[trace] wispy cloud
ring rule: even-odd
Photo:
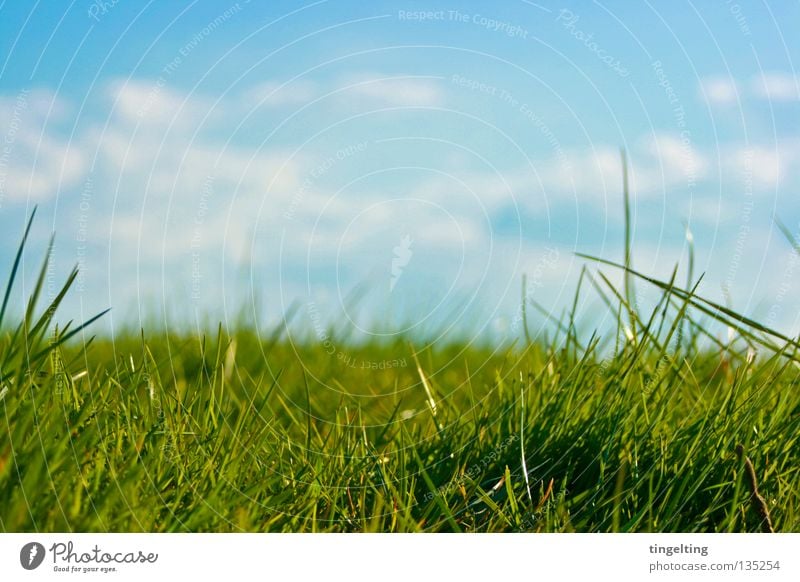
[[[798,159],[796,151],[798,144],[797,140],[783,140],[772,144],[741,144],[731,145],[724,148],[724,170],[731,175],[739,175],[744,181],[749,182],[755,193],[774,194],[776,190],[785,186],[791,179],[797,179],[798,175],[792,173],[794,166],[794,161]]]
[[[243,98],[246,107],[262,107],[269,108],[296,105],[307,103],[319,95],[319,87],[317,83],[308,79],[301,79],[290,83],[286,82],[266,81],[253,86],[244,93]]]
[[[706,178],[709,168],[708,156],[691,143],[674,134],[664,133],[649,136],[632,142],[633,146],[629,153],[629,179],[631,194],[637,197],[647,198],[675,187],[685,187]],[[541,165],[541,176],[549,193],[561,192],[571,197],[578,196],[582,199],[600,201],[610,195],[617,196],[621,188],[623,176],[619,149],[608,144],[599,144],[590,149],[567,151],[565,155],[566,164],[554,159]]]
[[[212,100],[198,94],[189,95],[178,91],[162,83],[162,79],[153,81],[134,79],[126,79],[109,82],[107,93],[113,102],[113,110],[122,121],[131,124],[145,126],[171,126],[182,129],[196,125],[212,112]]]
[[[537,269],[536,241],[518,225],[549,221],[548,211],[576,208],[594,215],[611,203],[607,223],[617,222],[622,179],[619,149],[615,143],[597,142],[591,148],[565,147],[558,156],[534,152],[512,159],[498,156],[482,166],[465,157],[450,162],[431,154],[431,170],[414,174],[399,185],[375,180],[340,190],[352,177],[418,150],[371,142],[365,154],[337,157],[335,149],[312,143],[298,154],[280,143],[250,144],[230,138],[224,127],[257,107],[266,119],[281,120],[280,106],[295,106],[328,94],[334,119],[349,105],[362,108],[445,105],[447,94],[437,78],[361,76],[334,79],[328,86],[315,82],[286,85],[271,80],[220,100],[214,112],[208,95],[190,94],[146,80],[113,81],[69,142],[57,125],[43,124],[48,111],[68,111],[72,105],[32,96],[14,135],[13,162],[5,166],[5,189],[17,199],[46,199],[85,180],[95,157],[93,221],[86,238],[109,259],[104,272],[98,260],[88,261],[115,291],[115,302],[131,301],[136,291],[125,286],[126,273],[139,273],[142,290],[177,285],[189,288],[201,277],[207,299],[220,290],[219,278],[247,264],[259,271],[253,278],[271,276],[277,292],[303,288],[308,273],[320,273],[320,286],[332,293],[375,270],[388,270],[397,241],[408,235],[414,242],[414,255],[394,293],[436,280],[445,291],[470,294],[479,285],[498,285],[493,291],[501,295],[523,268]],[[795,143],[717,145],[724,168],[715,167],[716,152],[674,133],[660,132],[629,139],[630,177],[633,196],[651,200],[668,193],[682,209],[694,194],[687,187],[723,172],[738,178],[750,167],[752,183],[760,190],[785,186],[792,175]],[[541,276],[556,287],[576,268],[566,247],[558,265]],[[699,200],[693,211],[713,223],[726,208]],[[10,95],[0,100],[0,113],[12,120],[15,100]],[[710,90],[717,102],[726,102],[735,88]],[[197,124],[208,124],[214,131],[194,133]],[[561,222],[558,229],[578,228]]]
[[[700,97],[712,105],[729,105],[735,103],[739,98],[737,85],[731,77],[714,76],[701,79],[700,84]]]
[[[444,93],[437,79],[428,77],[388,77],[384,75],[362,73],[358,75],[348,77],[342,81],[340,88],[344,90],[344,97],[349,100],[387,106],[437,106],[442,104],[444,100]]]
[[[701,79],[699,85],[699,95],[702,100],[716,106],[728,106],[742,100],[752,99],[759,100],[767,100],[775,102],[791,102],[800,100],[800,79],[788,72],[771,71],[753,76],[749,81],[738,83],[733,78],[719,75],[715,76],[708,76]]]
[[[766,72],[761,75],[754,77],[751,82],[751,86],[753,91],[756,96],[767,100],[781,102],[800,101],[800,79],[788,73],[780,72]]]
[[[0,155],[0,202],[11,201],[41,202],[78,183],[84,175],[89,161],[79,145],[59,136],[53,129],[68,109],[69,105],[51,93],[43,90],[34,90],[0,97],[0,126],[5,129]]]
[[[683,184],[691,185],[706,177],[710,163],[706,154],[701,153],[695,145],[690,140],[674,134],[658,134],[647,140],[647,149],[654,167],[649,170],[651,183],[657,188],[662,184],[668,186]]]

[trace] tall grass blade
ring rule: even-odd
[[[6,288],[2,305],[0,308],[0,329],[1,331],[11,292],[21,260],[24,247],[30,232],[37,209],[37,207],[34,207],[28,222],[16,254],[15,258]]]

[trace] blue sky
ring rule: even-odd
[[[58,235],[48,293],[75,262],[83,271],[65,314],[80,319],[110,305],[114,323],[228,321],[242,312],[262,323],[278,320],[293,302],[300,306],[299,324],[322,335],[320,321],[338,321],[370,335],[447,328],[514,337],[522,274],[531,281],[529,297],[556,312],[570,302],[582,261],[575,251],[618,260],[622,255],[621,146],[629,153],[635,213],[635,266],[664,278],[678,260],[686,263],[686,224],[697,248],[696,272],[706,272],[702,292],[773,325],[796,333],[800,268],[774,223],[775,216],[800,235],[800,86],[798,75],[800,3],[576,2],[237,2],[151,3],[100,1],[57,4],[0,3],[0,211],[3,263],[8,265],[25,217],[36,204],[40,211],[25,269],[29,277],[52,230]],[[581,309],[588,329],[610,317],[589,296]],[[643,303],[655,296],[640,286]]]

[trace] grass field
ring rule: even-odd
[[[575,295],[594,292],[605,301],[619,328],[609,336],[581,337],[569,312],[552,324],[556,334],[495,349],[453,343],[422,345],[402,336],[386,343],[337,344],[335,355],[318,342],[289,343],[281,329],[210,329],[201,337],[145,331],[86,341],[92,327],[56,327],[59,296],[49,305],[36,306],[43,284],[34,289],[24,320],[8,309],[8,296],[17,276],[18,261],[12,268],[0,321],[0,411],[0,529],[6,532],[35,531],[180,532],[184,531],[571,532],[701,532],[800,531],[800,400],[797,343],[666,281],[649,281],[627,270],[625,289],[617,290],[601,274],[587,270]],[[632,308],[632,282],[660,289],[662,301],[648,313]],[[734,329],[735,341],[721,345],[710,325]]]

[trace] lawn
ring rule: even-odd
[[[577,295],[597,293],[618,325],[615,333],[579,334],[572,310],[554,319],[550,337],[530,337],[499,347],[452,342],[428,344],[407,336],[380,343],[348,342],[343,330],[325,330],[334,350],[318,341],[290,342],[283,326],[265,330],[239,323],[235,329],[211,328],[201,335],[146,330],[90,339],[93,326],[57,325],[60,296],[50,305],[38,305],[46,263],[25,314],[8,307],[19,264],[13,263],[0,318],[0,412],[0,529],[5,532],[58,531],[121,532],[363,532],[711,532],[800,531],[800,399],[797,342],[693,294],[694,281],[655,280],[589,258]],[[633,281],[662,293],[656,308],[644,312],[631,301]],[[627,273],[625,289],[616,289],[602,273],[620,269]],[[711,326],[731,328],[733,339],[722,342]],[[522,324],[533,315],[527,305]]]

